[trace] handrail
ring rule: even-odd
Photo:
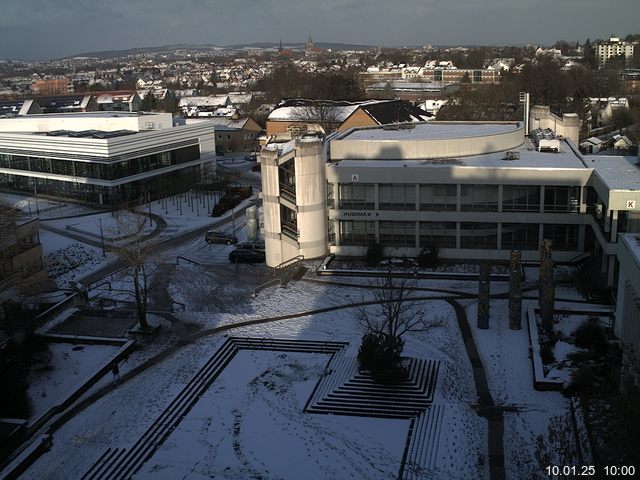
[[[278,284],[282,285],[282,281],[280,278],[276,278],[257,286],[254,288],[253,297],[257,296],[258,293],[264,289],[269,287],[270,286]]]
[[[182,256],[177,256],[176,259],[176,265],[179,265],[179,260],[181,259],[196,265],[200,266],[201,264],[198,262]]]
[[[283,269],[293,265],[300,262],[300,261],[304,260],[304,256],[302,255],[298,255],[294,257],[283,262],[275,267],[274,268],[274,276],[275,276],[277,272]]]

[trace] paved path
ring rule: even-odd
[[[464,308],[454,299],[444,299],[454,308],[467,353],[472,366],[475,384],[479,402],[478,409],[478,414],[488,420],[488,445],[490,480],[505,480],[503,433],[504,435],[503,410],[496,406],[489,389],[485,371],[472,335],[471,329]]]

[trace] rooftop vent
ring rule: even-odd
[[[519,160],[520,156],[520,152],[516,151],[507,151],[505,156],[503,160],[513,161],[514,160]]]

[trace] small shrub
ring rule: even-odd
[[[574,393],[591,394],[594,390],[598,378],[597,371],[592,366],[587,364],[588,365],[583,365],[573,370],[571,374],[571,380],[569,385],[567,388],[567,393]]]
[[[598,318],[592,317],[583,323],[573,332],[574,340],[574,344],[579,347],[584,348],[598,352],[606,352],[608,345],[608,338],[605,330],[599,323]]]
[[[368,333],[363,336],[362,342],[358,354],[358,358],[361,368],[368,370],[374,373],[380,373],[391,372],[398,369],[404,344],[403,339],[388,335],[373,333]]]
[[[367,250],[366,258],[366,262],[368,266],[372,267],[378,265],[383,258],[384,252],[384,248],[380,243],[375,242],[375,243],[370,244]]]
[[[436,268],[438,263],[438,258],[439,248],[434,245],[426,245],[421,251],[417,259],[418,263],[421,268]]]

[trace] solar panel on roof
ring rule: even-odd
[[[68,136],[74,138],[80,138],[93,136],[95,134],[100,132],[97,130],[84,130],[86,131],[81,131],[69,132]]]
[[[137,133],[136,131],[126,130],[118,130],[116,131],[111,131],[107,132],[101,131],[93,134],[91,138],[100,139],[105,139],[118,137],[130,135]]]

